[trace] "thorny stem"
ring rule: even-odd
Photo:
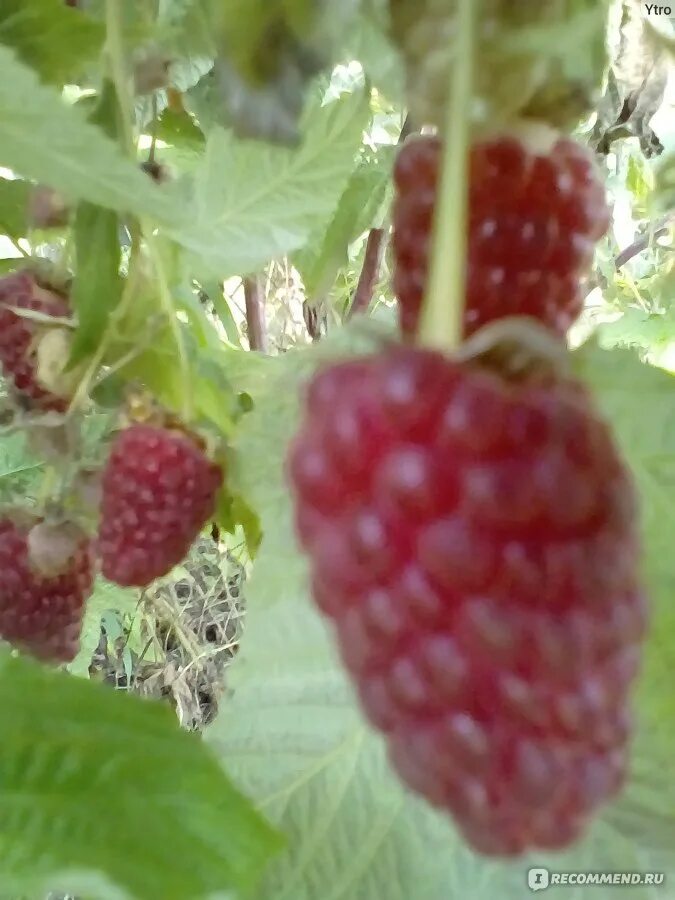
[[[356,313],[367,312],[372,300],[374,289],[378,279],[385,245],[385,230],[380,228],[372,228],[369,233],[366,245],[363,265],[351,307],[346,318],[351,319]]]
[[[250,350],[266,353],[268,349],[267,333],[265,315],[264,291],[259,276],[251,276],[243,279],[247,328]]]
[[[472,95],[472,74],[474,50],[475,0],[457,0],[457,27],[454,40],[454,61],[451,69],[448,107],[446,115],[442,174],[434,226],[432,262],[427,294],[423,308],[418,337],[420,343],[427,346],[448,350],[456,348],[461,342],[465,292],[466,224],[467,199],[468,149],[470,138],[470,107]]]

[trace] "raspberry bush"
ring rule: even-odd
[[[10,0],[0,7],[0,798],[0,884],[7,897],[73,896],[184,900],[214,896],[351,900],[441,900],[449,895],[522,900],[529,865],[573,872],[637,869],[673,879],[672,703],[673,382],[671,161],[644,160],[639,147],[672,147],[666,111],[655,109],[670,65],[653,35],[668,24],[610,15],[607,0],[243,3],[238,0],[121,3]],[[594,159],[592,148],[612,144],[611,156]],[[605,99],[596,90],[611,66]]]

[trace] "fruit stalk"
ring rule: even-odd
[[[446,119],[443,164],[439,200],[435,218],[432,262],[428,291],[423,307],[418,339],[420,344],[433,348],[449,350],[458,346],[462,341],[466,270],[466,218],[468,199],[468,150],[470,139],[470,106],[472,97],[475,0],[457,0],[457,38],[455,42],[455,58],[450,75],[451,81]]]

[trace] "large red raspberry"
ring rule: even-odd
[[[32,562],[29,550],[29,535],[33,524],[11,517],[0,518],[0,637],[26,650],[41,659],[56,662],[69,662],[78,653],[81,624],[85,602],[92,592],[94,577],[89,541],[84,537],[73,546],[72,553],[64,560],[59,572],[44,576]]]
[[[221,468],[209,460],[194,440],[185,433],[151,425],[135,424],[117,435],[104,473],[99,546],[103,574],[110,580],[125,586],[144,586],[168,572],[185,558],[192,543],[215,510],[215,498],[223,477]]]
[[[37,376],[37,343],[40,336],[48,327],[33,319],[19,315],[8,307],[32,311],[51,317],[68,317],[69,305],[64,297],[40,285],[33,274],[23,270],[0,279],[0,358],[5,374],[12,380],[16,393],[27,407],[34,410],[63,412],[68,405],[65,399],[52,393],[41,384]]]
[[[580,384],[554,379],[513,383],[475,363],[456,363],[436,353],[399,347],[384,354],[335,366],[318,374],[310,386],[304,423],[289,455],[289,476],[295,496],[298,534],[311,560],[314,599],[335,625],[339,646],[370,722],[386,734],[392,763],[409,786],[452,814],[469,843],[480,852],[502,854],[563,847],[578,837],[592,813],[617,792],[625,776],[630,725],[627,696],[636,671],[646,620],[645,602],[636,577],[637,545],[633,489],[609,433]]]
[[[470,158],[468,260],[465,326],[468,334],[491,320],[507,316],[524,315],[533,317],[563,335],[582,310],[580,280],[592,263],[595,243],[604,235],[610,223],[605,191],[587,151],[569,138],[551,138],[553,131],[537,129],[517,136],[499,136],[473,145]],[[426,286],[442,146],[436,137],[417,137],[405,144],[399,152],[395,170],[397,193],[394,215],[395,292],[399,301],[402,332],[415,333]],[[543,137],[546,145],[535,150],[531,143]]]

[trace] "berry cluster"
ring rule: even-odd
[[[0,518],[0,569],[4,580],[0,590],[0,636],[47,660],[68,661],[76,654],[84,602],[92,589],[94,546],[98,551],[104,576],[120,584],[144,586],[168,572],[186,556],[192,542],[215,510],[215,497],[223,479],[222,469],[208,458],[193,435],[166,427],[135,424],[118,434],[104,471],[99,531],[96,544],[84,535],[72,541],[73,525],[31,524],[23,527],[16,515]],[[0,364],[11,383],[15,400],[28,410],[66,412],[71,386],[61,372],[70,349],[63,329],[48,319],[69,316],[68,299],[43,285],[31,271],[26,270],[0,279]],[[56,571],[45,571],[44,566],[52,566],[56,558]]]
[[[534,318],[563,335],[581,311],[580,280],[592,263],[595,243],[604,235],[610,223],[604,188],[588,153],[574,141],[538,128],[493,138],[474,144],[470,155],[467,290],[465,309],[465,329],[468,334],[488,322],[505,316],[524,315]],[[416,331],[427,279],[442,146],[437,137],[416,137],[401,148],[395,170],[397,194],[394,217],[395,292],[398,298],[402,331],[409,336]]]
[[[115,441],[104,473],[100,528],[98,542],[103,574],[109,579],[121,585],[145,586],[168,571],[183,560],[202,527],[215,511],[215,497],[223,479],[222,468],[210,461],[192,437],[182,432],[151,425],[135,424],[120,433]]]
[[[45,660],[67,662],[77,654],[84,604],[92,589],[94,548],[98,549],[103,575],[123,586],[143,586],[164,575],[185,558],[193,541],[215,510],[215,498],[223,478],[221,467],[210,461],[191,435],[159,426],[134,424],[118,434],[103,473],[99,534],[96,544],[69,524],[24,523],[8,516],[0,520],[0,636]]]
[[[592,813],[616,793],[625,776],[629,715],[626,695],[635,675],[647,614],[637,578],[634,491],[608,431],[582,386],[558,376],[528,376],[516,383],[476,362],[457,363],[437,353],[399,347],[378,355],[333,366],[319,373],[309,386],[304,423],[289,455],[289,478],[296,500],[297,533],[311,560],[315,600],[334,625],[344,662],[356,684],[367,718],[387,736],[391,761],[404,781],[435,805],[452,813],[470,845],[480,852],[505,855],[563,847],[579,836]]]
[[[0,636],[44,660],[54,662],[70,662],[77,653],[84,605],[92,590],[94,577],[93,561],[88,540],[84,536],[63,560],[58,571],[45,575],[34,562],[29,551],[31,531],[39,525],[6,516],[0,519],[0,571],[2,575],[0,586]]]
[[[30,410],[63,412],[68,404],[65,398],[50,391],[38,378],[38,342],[50,329],[49,324],[20,314],[21,310],[37,313],[49,317],[68,317],[69,305],[66,298],[39,284],[33,273],[29,271],[22,271],[0,279],[0,359],[5,375],[11,379],[18,399]]]

